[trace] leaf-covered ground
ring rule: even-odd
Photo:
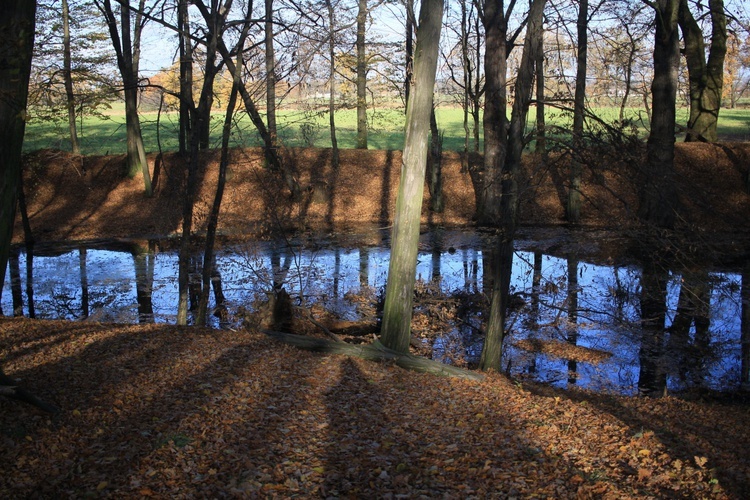
[[[545,498],[642,498],[646,497],[741,498],[750,490],[750,415],[748,403],[725,397],[642,399],[558,391],[539,386],[517,384],[497,374],[477,383],[413,373],[391,366],[338,356],[308,353],[277,343],[258,333],[220,331],[159,325],[135,326],[0,319],[0,354],[6,372],[42,398],[63,408],[53,417],[25,404],[0,397],[0,498],[42,497],[183,498],[209,497],[484,498],[500,497]]]

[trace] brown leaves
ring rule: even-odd
[[[737,497],[748,487],[750,443],[745,425],[747,406],[682,401],[672,398],[652,401],[574,392],[567,393],[533,385],[519,386],[496,374],[479,383],[445,379],[408,372],[394,367],[336,356],[315,355],[283,346],[250,332],[214,332],[165,326],[132,327],[0,319],[0,348],[8,361],[8,372],[66,411],[53,420],[30,407],[0,399],[0,466],[13,473],[0,476],[0,496],[213,497],[227,495],[255,497],[328,496],[359,497],[399,496],[605,498],[661,497]]]

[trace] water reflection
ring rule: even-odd
[[[507,302],[509,306],[502,366],[517,377],[530,377],[561,386],[569,385],[634,394],[652,394],[699,385],[715,388],[736,387],[750,375],[750,274],[747,269],[709,263],[680,268],[656,257],[637,259],[623,252],[624,244],[616,241],[590,248],[576,243],[586,240],[579,234],[556,232],[551,235],[523,234],[515,243]],[[4,314],[80,320],[142,323],[175,321],[177,297],[177,254],[175,241],[98,242],[77,246],[37,246],[33,253],[14,247],[0,305]],[[344,320],[361,319],[361,303],[352,298],[366,295],[376,301],[385,284],[389,254],[386,234],[361,238],[349,235],[344,243],[312,238],[271,242],[226,243],[217,250],[211,278],[210,323],[215,327],[237,327],[240,312],[252,310],[272,292],[285,289],[297,304],[325,308]],[[417,304],[423,323],[414,329],[422,345],[437,359],[474,366],[481,352],[492,280],[484,270],[492,262],[488,235],[471,231],[431,231],[422,235],[417,272],[420,280]],[[201,294],[202,252],[197,247],[190,263],[190,302],[193,311]]]

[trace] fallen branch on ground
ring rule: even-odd
[[[397,365],[406,369],[438,375],[473,380],[481,380],[485,377],[479,373],[448,365],[430,359],[399,353],[385,347],[377,341],[372,344],[363,344],[357,345],[306,336],[261,329],[261,332],[279,341],[310,351],[359,357],[365,359],[373,361],[392,361]]]

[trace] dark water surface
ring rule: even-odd
[[[737,389],[741,378],[742,298],[750,286],[747,269],[743,289],[743,258],[736,254],[690,256],[690,251],[670,260],[669,266],[645,264],[631,252],[633,241],[604,232],[573,232],[560,229],[524,229],[516,240],[511,285],[513,299],[503,364],[514,376],[529,377],[560,386],[572,385],[627,394],[637,393],[640,380],[658,371],[671,391],[697,386],[719,389]],[[0,302],[3,313],[54,319],[126,322],[175,322],[177,303],[177,243],[173,240],[143,241],[103,241],[36,246],[30,259],[24,248],[14,248]],[[377,297],[385,287],[389,255],[388,231],[372,231],[365,234],[345,234],[266,241],[224,242],[217,248],[210,307],[227,313],[210,317],[214,327],[237,328],[242,310],[252,310],[275,288],[284,287],[298,304],[318,304],[348,320],[359,320],[356,296],[364,292]],[[476,363],[481,350],[484,291],[489,289],[485,272],[492,235],[474,230],[430,230],[421,235],[418,269],[421,311],[439,316],[430,335],[422,340],[432,351],[433,358],[454,363]],[[202,250],[197,246],[192,263],[195,293],[199,294]],[[660,320],[652,326],[641,320],[643,310]]]

